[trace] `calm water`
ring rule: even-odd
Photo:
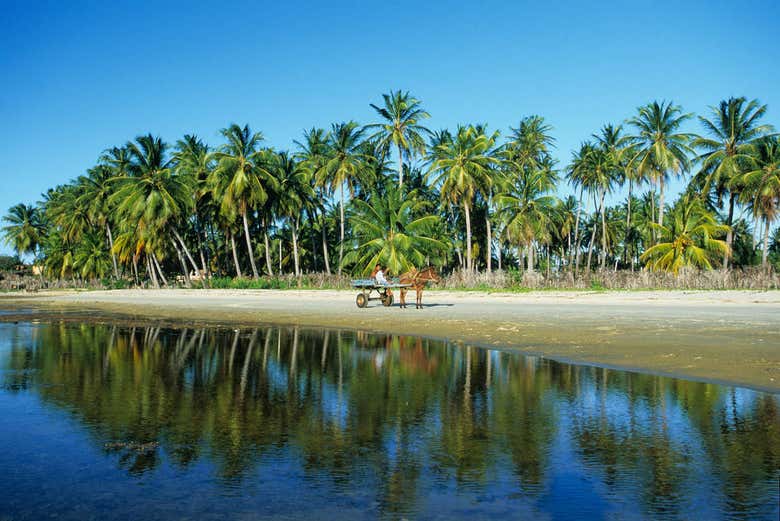
[[[373,519],[377,518],[476,519],[777,519],[780,481],[780,396],[743,389],[576,365],[416,338],[291,328],[191,329],[30,322],[0,326],[0,519],[262,519]]]

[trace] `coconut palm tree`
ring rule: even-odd
[[[176,175],[172,168],[171,160],[167,156],[167,144],[150,134],[136,138],[136,142],[129,142],[126,146],[131,159],[128,169],[129,175],[118,179],[116,192],[109,198],[109,204],[116,205],[116,211],[120,218],[132,228],[124,233],[134,233],[136,238],[136,252],[145,251],[150,257],[147,263],[151,265],[153,273],[155,267],[161,278],[165,280],[158,257],[162,257],[168,243],[165,238],[169,232],[173,235],[170,240],[182,240],[174,225],[184,217],[190,215],[193,203],[191,186],[185,178]]]
[[[738,182],[743,188],[741,194],[743,200],[749,204],[757,221],[760,219],[764,221],[762,268],[767,269],[767,259],[769,248],[769,237],[771,225],[780,216],[780,137],[767,137],[756,144],[756,156],[750,160],[755,165],[738,178]]]
[[[462,204],[464,212],[466,227],[466,270],[471,272],[474,268],[472,252],[471,211],[476,192],[480,187],[489,185],[490,167],[498,164],[498,160],[492,155],[496,135],[489,136],[475,126],[460,126],[453,140],[442,142],[433,153],[435,159],[431,165],[434,186],[439,187],[442,200],[455,205]]]
[[[73,266],[79,273],[83,279],[87,280],[96,278],[100,279],[105,278],[107,274],[111,271],[112,265],[111,257],[105,247],[105,243],[100,234],[94,231],[87,232],[75,248],[73,260]]]
[[[173,157],[176,173],[186,181],[192,188],[195,230],[201,258],[202,270],[198,268],[184,241],[180,241],[182,248],[196,273],[201,271],[208,277],[208,264],[206,260],[202,240],[207,242],[206,223],[217,211],[217,205],[208,184],[208,179],[214,169],[214,159],[207,144],[194,135],[185,135],[181,140],[177,141]]]
[[[592,160],[588,162],[593,168],[593,182],[599,187],[601,199],[600,207],[601,211],[602,244],[601,259],[601,269],[604,270],[606,266],[607,248],[607,230],[605,200],[605,196],[612,191],[617,184],[621,184],[626,178],[626,162],[624,158],[629,137],[622,135],[622,126],[616,127],[610,124],[603,126],[600,133],[592,135],[603,153],[593,153]]]
[[[275,214],[287,220],[289,224],[292,238],[295,275],[300,278],[301,274],[298,237],[301,220],[304,211],[311,208],[315,205],[316,195],[307,169],[286,152],[278,152],[273,166],[278,185],[273,197]]]
[[[650,269],[668,271],[677,274],[683,267],[693,267],[711,269],[713,261],[729,250],[726,242],[717,238],[726,233],[728,227],[717,223],[713,214],[706,210],[700,198],[691,194],[684,194],[672,209],[669,221],[666,225],[651,223],[658,235],[658,243],[645,251],[641,258]]]
[[[531,168],[521,171],[513,183],[507,185],[504,191],[497,194],[496,199],[498,207],[499,218],[505,223],[504,229],[508,239],[526,249],[527,263],[527,271],[534,272],[534,243],[538,242],[547,244],[552,240],[553,224],[555,220],[555,212],[560,202],[557,197],[551,194],[555,184],[555,174],[550,164],[544,168]]]
[[[9,224],[2,228],[3,236],[5,242],[13,247],[18,256],[25,254],[35,254],[43,238],[43,233],[41,219],[39,211],[37,207],[31,205],[17,204],[9,209],[8,213],[2,219]]]
[[[700,116],[699,119],[710,137],[697,137],[692,145],[703,152],[696,159],[702,166],[695,181],[703,193],[707,195],[714,191],[717,197],[719,207],[725,194],[729,193],[728,214],[726,224],[730,229],[725,240],[731,249],[733,239],[731,227],[733,223],[735,205],[739,198],[740,192],[739,182],[744,174],[755,167],[753,159],[757,142],[764,136],[773,130],[771,125],[759,124],[759,120],[766,114],[767,106],[762,104],[756,99],[749,101],[744,97],[732,98],[721,101],[718,107],[710,107],[710,119]],[[728,267],[729,258],[723,260],[724,268]]]
[[[383,149],[388,150],[391,144],[396,147],[398,155],[398,175],[399,187],[403,187],[403,161],[405,157],[411,161],[416,154],[425,155],[425,136],[432,133],[418,122],[423,119],[427,119],[431,116],[420,107],[420,101],[410,96],[408,92],[404,93],[399,90],[387,94],[383,94],[384,106],[370,105],[382,119],[381,123],[366,125],[367,129],[379,129],[370,139],[375,140]]]
[[[323,167],[327,156],[329,135],[324,129],[314,127],[304,132],[304,138],[302,142],[294,141],[299,150],[294,156],[299,162],[300,168],[306,170],[308,178],[313,184],[316,180],[316,173]],[[314,250],[314,262],[315,270],[318,269],[316,249],[316,242],[314,238],[316,225],[321,221],[319,214],[324,213],[324,204],[325,196],[322,192],[322,187],[315,185],[314,189],[318,203],[307,210],[311,234],[311,243]],[[327,237],[325,226],[320,226],[322,251],[326,273],[330,275],[330,264]]]
[[[390,273],[400,274],[412,267],[419,267],[429,262],[429,258],[437,258],[447,250],[447,244],[436,237],[436,228],[439,223],[439,216],[430,213],[430,203],[420,199],[416,190],[405,193],[393,183],[388,183],[383,196],[375,192],[365,200],[357,199],[353,201],[354,210],[350,215],[350,222],[357,241],[357,249],[349,253],[345,258],[345,262],[354,263],[363,274],[367,274],[377,263],[387,267]]]
[[[352,197],[358,184],[369,182],[372,172],[369,163],[371,158],[365,155],[361,147],[364,130],[360,128],[355,121],[344,123],[334,124],[329,135],[327,156],[325,160],[315,175],[316,184],[321,187],[326,187],[331,195],[338,189],[340,193],[340,229],[339,262],[338,273],[341,274],[343,266],[343,251],[345,236],[345,187]]]
[[[211,175],[211,185],[222,190],[214,195],[220,200],[222,215],[230,215],[235,207],[242,220],[248,253],[254,278],[258,279],[259,275],[255,262],[249,229],[248,215],[252,209],[264,205],[271,190],[275,188],[277,183],[268,166],[268,160],[259,146],[263,139],[262,133],[252,133],[248,125],[241,127],[233,122],[229,127],[222,129],[221,133],[227,142],[219,147],[213,156],[217,164]],[[268,271],[271,275],[270,257],[267,256]],[[265,214],[262,220],[266,221]]]
[[[680,132],[680,128],[692,115],[682,113],[682,109],[671,102],[662,102],[654,101],[638,109],[638,114],[627,122],[634,128],[636,133],[631,136],[631,142],[635,147],[631,161],[640,180],[648,179],[659,184],[658,225],[663,226],[664,208],[664,186],[670,175],[680,175],[690,169],[689,155],[693,154],[691,147],[692,135]]]
[[[77,205],[86,209],[87,216],[93,225],[104,228],[108,243],[108,249],[111,255],[114,280],[119,277],[116,255],[113,250],[114,245],[111,224],[111,217],[114,209],[109,203],[109,199],[113,192],[116,184],[113,180],[115,174],[110,167],[102,163],[88,170],[87,176],[80,176],[78,180],[81,189],[81,193],[76,200]]]

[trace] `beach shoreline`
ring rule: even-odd
[[[545,291],[521,293],[492,293],[438,290],[425,293],[423,310],[414,309],[414,293],[407,295],[408,309],[399,309],[397,302],[388,308],[373,299],[364,310],[355,305],[356,290],[157,290],[53,291],[27,294],[13,293],[0,294],[0,320],[23,320],[32,309],[38,319],[66,318],[84,320],[103,318],[211,325],[216,326],[267,324],[353,329],[379,333],[425,336],[489,348],[504,349],[566,361],[738,385],[780,393],[780,292],[730,290],[710,291],[631,291],[587,292]]]

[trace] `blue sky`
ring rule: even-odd
[[[603,124],[630,118],[638,106],[656,99],[673,100],[689,112],[706,113],[707,107],[735,94],[759,99],[770,106],[766,121],[780,128],[780,54],[777,48],[780,2],[592,2],[475,2],[464,5],[446,2],[203,2],[166,3],[148,2],[38,2],[5,0],[0,27],[0,212],[18,202],[35,202],[46,189],[83,173],[104,149],[151,131],[172,142],[186,133],[195,133],[211,144],[219,144],[218,130],[232,122],[247,123],[264,133],[270,146],[289,149],[305,128],[352,119],[364,124],[374,120],[370,102],[379,103],[382,93],[398,88],[411,91],[432,115],[427,126],[436,129],[480,121],[505,132],[525,115],[541,114],[555,129],[558,157],[564,165],[575,147]],[[701,131],[695,121],[688,130]]]

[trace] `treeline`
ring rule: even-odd
[[[48,277],[74,280],[131,279],[137,284],[168,285],[173,275],[189,286],[193,276],[207,284],[210,278],[312,273],[363,274],[378,262],[395,275],[413,266],[434,264],[446,272],[489,272],[511,268],[526,272],[565,273],[578,277],[593,270],[661,270],[676,273],[688,267],[708,270],[760,265],[768,269],[780,259],[780,233],[772,231],[780,205],[780,142],[772,126],[763,122],[767,107],[754,100],[730,97],[699,118],[702,135],[682,132],[687,121],[695,117],[670,102],[650,102],[621,124],[608,124],[584,141],[565,166],[557,163],[551,153],[555,143],[550,125],[540,116],[525,117],[504,137],[482,125],[462,125],[453,130],[431,131],[423,125],[429,116],[415,97],[399,91],[384,95],[382,105],[373,105],[379,122],[362,126],[352,120],[306,131],[289,152],[263,146],[263,134],[233,123],[220,131],[224,141],[215,147],[190,134],[171,145],[150,134],[104,151],[94,167],[69,183],[50,189],[36,205],[16,204],[5,217],[4,237],[19,255],[31,253]],[[671,203],[666,188],[671,178],[683,178],[688,187]],[[612,193],[627,188],[627,197],[611,206]],[[566,182],[576,194],[560,198],[558,188]]]

